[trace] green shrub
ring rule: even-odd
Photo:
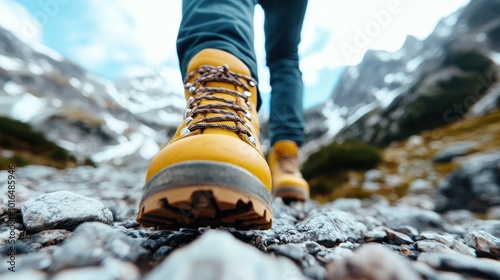
[[[21,155],[17,154],[16,154],[11,158],[12,162],[14,162],[17,167],[25,166],[29,164],[29,162],[26,158]]]
[[[375,146],[354,140],[347,140],[342,143],[336,143],[334,142],[322,148],[318,151],[312,154],[305,162],[302,169],[303,174],[306,179],[311,179],[317,176],[330,176],[341,170],[364,170],[374,168],[379,162],[381,158],[380,150]]]
[[[59,163],[58,166],[66,166],[67,163],[71,162],[75,163],[77,159],[66,150],[47,139],[43,133],[35,130],[28,124],[5,117],[0,116],[0,148],[5,148],[14,151],[22,151],[25,153],[32,154],[49,160],[53,160]],[[21,156],[15,158],[7,159],[16,162],[20,166],[28,164],[28,160]]]
[[[21,155],[17,154],[15,154],[11,157],[6,157],[0,156],[0,170],[7,170],[11,168],[9,166],[12,164],[16,165],[16,167],[21,167],[29,164],[29,162],[26,158]]]

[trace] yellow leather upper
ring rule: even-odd
[[[256,86],[249,86],[251,94],[249,107],[243,99],[234,97],[228,94],[216,93],[214,95],[233,101],[247,110],[252,117],[252,121],[248,120],[250,132],[254,135],[256,142],[255,146],[248,140],[240,137],[237,133],[217,128],[209,128],[204,130],[202,134],[180,136],[181,131],[188,125],[183,121],[168,145],[163,148],[153,159],[146,174],[146,181],[163,169],[171,165],[182,162],[196,160],[211,160],[233,164],[245,169],[254,175],[271,191],[271,177],[269,168],[261,150],[260,144],[258,140],[259,134],[259,125],[257,111],[257,91]],[[193,57],[188,66],[188,73],[204,65],[220,66],[228,65],[230,71],[248,76],[252,76],[247,66],[232,54],[216,49],[205,49]],[[226,83],[218,82],[208,82],[205,86],[216,87],[221,87],[243,92],[242,88]],[[196,116],[191,123],[195,123],[199,118],[220,115],[215,113],[210,113],[205,116]],[[212,100],[203,100],[199,105],[219,102]],[[186,88],[185,93],[186,101],[193,95]],[[225,121],[220,124],[239,125],[232,121]],[[188,83],[192,81],[197,77],[193,77]]]

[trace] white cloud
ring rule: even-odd
[[[91,19],[93,36],[84,44],[75,45],[72,52],[87,69],[94,70],[99,70],[106,62],[113,61],[130,64],[132,68],[138,68],[137,64],[144,66],[149,65],[155,66],[165,63],[176,65],[175,39],[181,16],[181,0],[164,2],[149,0],[138,1],[132,0],[117,1],[113,0],[92,0],[87,3],[92,11]],[[78,35],[71,38],[73,42],[83,41]],[[124,69],[122,74],[129,75],[132,70]]]
[[[13,33],[19,38],[24,41],[33,43],[34,42],[41,42],[42,35],[42,31],[41,24],[32,16],[28,10],[18,3],[13,0],[0,0],[0,9],[1,13],[0,20],[0,26],[8,30]]]
[[[136,37],[141,47],[143,59],[148,63],[157,63],[160,61],[176,61],[177,59],[175,43],[178,29],[181,19],[181,0],[160,1],[154,0],[123,0],[124,6],[134,23],[136,31]]]

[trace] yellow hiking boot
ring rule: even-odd
[[[192,58],[188,66],[188,75],[185,80],[185,95],[187,102],[184,119],[171,141],[153,159],[148,168],[137,220],[142,226],[174,230],[181,228],[216,227],[233,227],[239,229],[268,229],[272,226],[271,197],[271,177],[268,165],[261,151],[259,140],[259,126],[257,114],[257,95],[256,84],[245,64],[233,55],[223,51],[214,49],[205,49]]]
[[[303,178],[299,169],[298,156],[298,146],[294,141],[282,140],[274,144],[269,154],[269,163],[272,175],[272,183],[274,195],[278,197],[282,197],[285,201],[306,201],[309,197],[309,185]]]

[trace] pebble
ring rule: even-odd
[[[495,259],[500,259],[500,239],[492,235],[485,231],[481,230],[475,230],[468,233],[465,238],[465,241],[467,245],[475,249],[478,257],[485,257]]]
[[[409,186],[409,191],[417,193],[419,192],[426,191],[432,188],[432,183],[426,180],[422,179],[417,179],[413,181],[412,181]]]
[[[112,224],[112,213],[98,201],[67,191],[59,191],[41,195],[25,202],[21,206],[21,210],[25,228],[30,232],[37,232],[50,229],[64,229],[71,230],[83,222],[96,221]]]
[[[380,184],[376,182],[372,182],[368,181],[369,182],[364,182],[362,185],[362,189],[366,190],[370,190],[374,191],[375,190],[379,190],[380,188]]]
[[[381,171],[374,169],[372,169],[365,172],[364,176],[364,180],[367,182],[378,182],[382,180],[383,178],[383,174]]]

